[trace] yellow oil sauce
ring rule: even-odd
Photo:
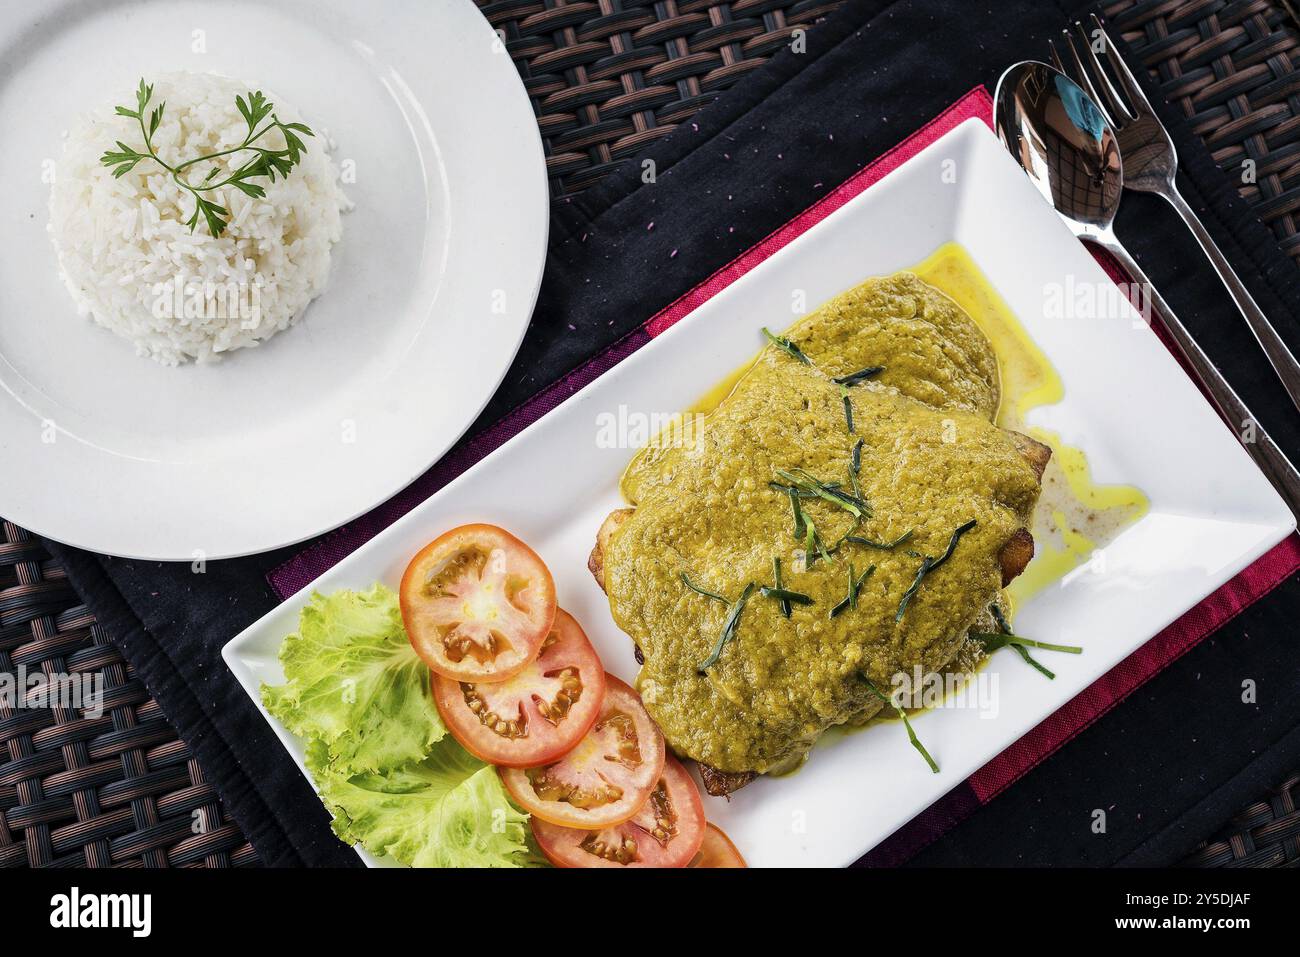
[[[690,407],[688,413],[706,414],[714,410],[733,390],[736,384],[752,366],[757,356],[736,369],[715,385]]]
[[[960,244],[947,243],[910,271],[951,298],[980,326],[993,345],[999,365],[1001,396],[997,425],[1029,435],[1050,446],[1054,453],[1043,477],[1042,490],[1031,530],[1035,540],[1035,558],[1005,592],[1014,608],[1061,579],[1147,512],[1150,502],[1140,489],[1127,485],[1104,485],[1094,482],[1085,453],[1044,428],[1027,424],[1033,409],[1057,403],[1064,397],[1064,387],[1055,369]]]

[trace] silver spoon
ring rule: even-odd
[[[1062,37],[1076,71],[1072,76],[1100,108],[1117,135],[1124,160],[1124,184],[1129,190],[1153,193],[1167,200],[1191,231],[1227,289],[1296,407],[1300,409],[1300,365],[1178,188],[1176,178],[1178,164],[1176,147],[1130,70],[1104,30],[1098,17],[1093,13],[1091,31],[1076,21],[1077,37],[1067,30]],[[1069,75],[1053,44],[1053,66]],[[1123,93],[1112,82],[1102,61],[1108,62]],[[1083,64],[1087,60],[1093,73]]]
[[[1001,76],[994,97],[994,122],[999,137],[1036,186],[1078,238],[1107,249],[1139,285],[1149,305],[1160,315],[1171,338],[1247,451],[1295,514],[1300,514],[1300,474],[1266,432],[1151,283],[1147,276],[1114,234],[1113,225],[1124,185],[1118,138],[1097,105],[1069,77],[1044,62],[1028,61],[1013,65]],[[1253,441],[1244,440],[1238,428],[1253,436]]]

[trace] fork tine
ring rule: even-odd
[[[1122,56],[1106,32],[1102,23],[1095,13],[1090,16],[1095,29],[1103,39],[1106,56],[1136,112],[1154,113],[1148,99]]]
[[[1049,39],[1048,43],[1051,53],[1051,57],[1052,63],[1058,71],[1068,76],[1069,72],[1066,68],[1061,58],[1054,41]]]
[[[1069,52],[1071,61],[1074,67],[1073,74],[1079,84],[1105,117],[1109,125],[1113,127],[1118,127],[1117,117],[1112,114],[1104,100],[1100,97],[1090,77],[1076,48],[1075,40],[1068,30],[1063,30],[1062,35],[1062,40]],[[1069,76],[1072,71],[1064,70]]]
[[[1106,107],[1113,115],[1112,125],[1118,127],[1136,119],[1136,111],[1130,110],[1113,85],[1101,61],[1093,47],[1093,38],[1088,32],[1082,21],[1076,21],[1075,26],[1088,56],[1088,61],[1096,77],[1098,87],[1105,100]]]

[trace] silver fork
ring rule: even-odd
[[[1300,410],[1300,364],[1276,331],[1176,185],[1177,155],[1172,141],[1125,62],[1106,33],[1099,18],[1093,14],[1091,35],[1082,22],[1075,23],[1079,44],[1069,30],[1062,31],[1073,69],[1066,69],[1053,43],[1051,52],[1057,69],[1075,78],[1105,114],[1117,133],[1122,161],[1124,186],[1133,190],[1157,194],[1169,202],[1192,232],[1235,302],[1296,407]],[[1124,95],[1113,85],[1102,60],[1110,64]]]

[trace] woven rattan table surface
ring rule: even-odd
[[[196,761],[35,536],[6,521],[0,525],[0,673],[83,676],[103,692],[100,708],[21,706],[0,698],[0,866],[66,866],[221,867],[257,865],[257,855],[223,808]],[[795,30],[811,30],[843,0],[475,0],[500,35],[524,79],[544,140],[552,197],[558,200],[588,188],[628,157],[676,127],[790,42]],[[1181,106],[1228,175],[1239,181],[1242,161],[1253,160],[1258,176],[1240,187],[1288,254],[1300,261],[1300,28],[1283,3],[1270,0],[1115,0],[1104,5],[1111,23],[1137,49],[1167,98]],[[1185,863],[1200,867],[1300,865],[1299,772],[1240,812]]]

